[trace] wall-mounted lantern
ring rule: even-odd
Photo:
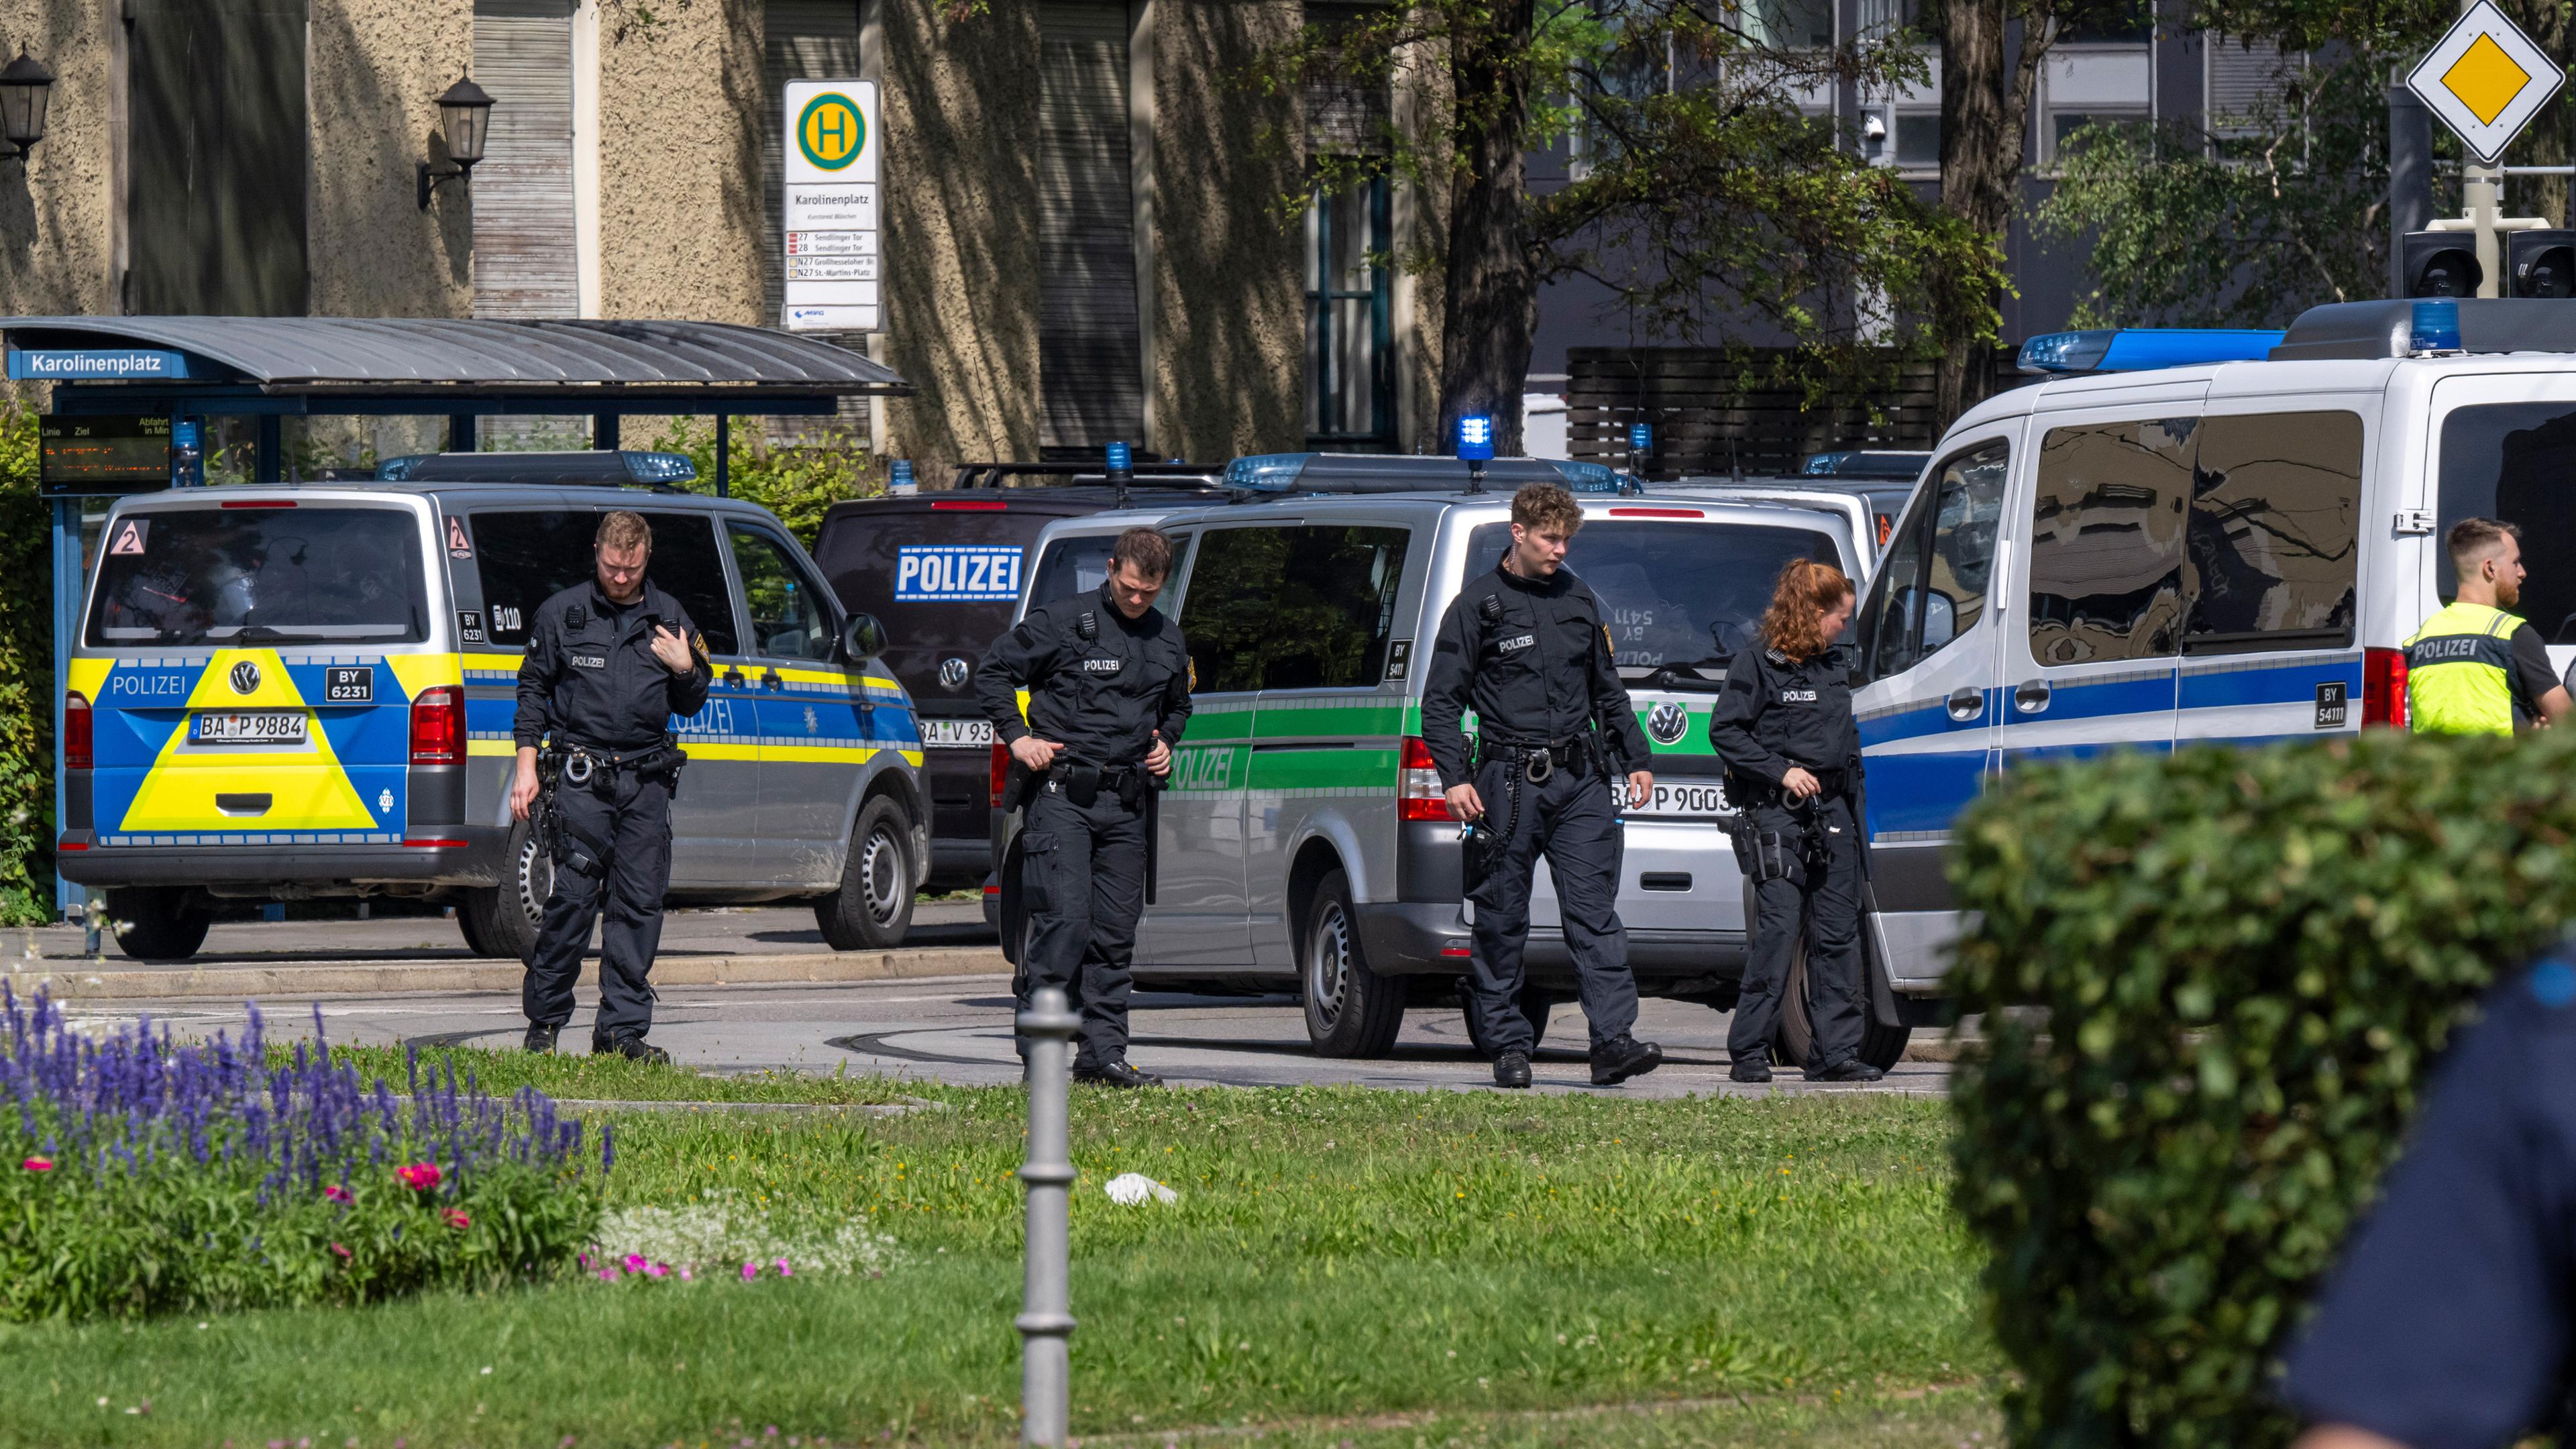
[[[50,89],[56,78],[53,72],[22,47],[21,55],[0,68],[0,138],[4,138],[22,159],[44,138]]]
[[[428,161],[417,162],[417,198],[420,209],[427,210],[435,187],[446,179],[464,178],[484,156],[492,98],[466,75],[437,99],[449,162],[442,168]],[[5,72],[0,72],[0,85],[5,85]]]

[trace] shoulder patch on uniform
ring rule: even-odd
[[[1195,663],[1194,658],[1187,661],[1187,691],[1195,692],[1196,682]]]
[[[1609,627],[1605,622],[1600,625],[1600,630],[1604,645],[1605,655],[1614,658],[1616,654],[1615,643],[1612,637]]]
[[[2576,1003],[2576,965],[2561,957],[2551,956],[2537,963],[2528,973],[2527,986],[2534,1000],[2545,1008],[2562,1009]]]
[[[709,662],[709,653],[703,633],[692,634],[692,647],[699,660],[703,663]]]

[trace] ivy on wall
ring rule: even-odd
[[[54,759],[50,515],[37,489],[38,419],[33,409],[12,401],[0,407],[0,925],[53,919]]]

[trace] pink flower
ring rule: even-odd
[[[756,1278],[759,1272],[759,1268],[755,1261],[747,1260],[742,1266],[741,1275],[744,1281],[750,1281]]]
[[[350,1250],[338,1243],[334,1242],[328,1245],[333,1252],[344,1259],[349,1259],[353,1256]]]
[[[462,1210],[451,1208],[443,1212],[442,1217],[448,1226],[455,1229],[462,1230],[469,1228],[471,1224],[470,1216]]]
[[[39,1156],[30,1156],[22,1161],[22,1170],[34,1172],[46,1172],[52,1170],[55,1164],[51,1159]]]
[[[683,1265],[677,1270],[680,1280],[685,1282],[693,1280],[693,1271],[688,1265]]]
[[[417,1191],[427,1190],[438,1186],[444,1177],[441,1170],[435,1163],[421,1162],[398,1168],[395,1175],[403,1185]]]
[[[325,1187],[324,1194],[326,1200],[336,1203],[346,1204],[353,1201],[353,1196],[345,1186],[336,1184]]]
[[[779,1274],[783,1278],[792,1276],[788,1258],[781,1257],[776,1260],[776,1264]]]
[[[643,1271],[646,1267],[648,1260],[641,1255],[631,1253],[625,1256],[623,1263],[625,1270],[631,1273]]]
[[[602,1281],[615,1281],[620,1275],[619,1270],[614,1267],[604,1267],[599,1272],[599,1276]]]
[[[658,1279],[667,1276],[670,1271],[668,1265],[657,1262],[648,1265],[644,1271],[650,1276]]]

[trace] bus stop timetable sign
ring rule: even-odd
[[[781,325],[793,332],[875,332],[882,327],[881,274],[880,153],[876,84],[857,80],[792,81],[784,87],[783,130],[784,293]]]
[[[2478,0],[2449,30],[2408,77],[2408,86],[2460,139],[2482,164],[2495,165],[2509,144],[2564,83],[2564,72],[2489,0]]]

